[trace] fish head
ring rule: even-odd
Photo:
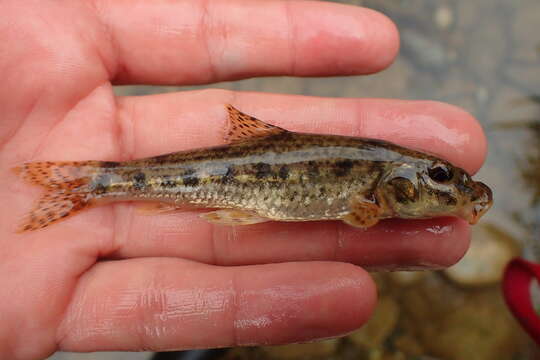
[[[418,163],[402,164],[390,170],[388,174],[384,177],[382,186],[384,199],[390,213],[394,216],[405,218],[426,218],[446,216],[457,216],[474,225],[488,211],[492,204],[492,193],[489,187],[481,182],[474,181],[465,171],[443,160],[433,160],[429,159]]]

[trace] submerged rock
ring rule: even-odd
[[[276,346],[269,346],[261,347],[262,352],[270,359],[288,360],[303,359],[316,359],[326,357],[334,353],[338,345],[338,338],[304,344],[295,344]]]
[[[347,337],[356,345],[365,348],[380,347],[393,331],[398,321],[399,315],[399,307],[395,300],[390,297],[381,297],[375,310],[371,318],[365,326],[351,334]]]
[[[480,286],[491,285],[501,281],[503,272],[506,265],[512,258],[519,255],[519,247],[514,239],[495,225],[483,223],[472,228],[472,239],[470,247],[467,253],[462,260],[455,265],[445,270],[444,273],[453,281],[461,285],[470,286]]]

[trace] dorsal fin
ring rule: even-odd
[[[252,138],[269,136],[286,132],[287,130],[266,123],[253,117],[243,113],[229,104],[226,106],[228,114],[229,127],[225,137],[225,140],[230,143],[239,142]]]

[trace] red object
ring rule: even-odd
[[[536,279],[540,285],[540,264],[530,262],[521,258],[516,258],[509,262],[504,273],[502,285],[503,293],[508,306],[514,315],[524,328],[535,341],[540,346],[540,318],[533,306],[531,295],[531,280]]]

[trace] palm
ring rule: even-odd
[[[22,183],[8,168],[29,160],[124,160],[219,143],[225,116],[223,104],[231,101],[244,110],[294,130],[320,132],[331,131],[378,137],[435,151],[473,172],[481,163],[485,152],[482,134],[475,122],[461,111],[442,104],[350,99],[322,99],[211,91],[129,98],[114,97],[111,83],[198,83],[263,74],[322,75],[372,72],[389,64],[398,43],[392,26],[381,16],[363,9],[320,3],[237,3],[218,1],[170,1],[132,3],[93,1],[90,8],[85,1],[44,1],[38,6],[13,0],[1,3],[0,38],[10,56],[0,57],[0,111],[3,115],[0,130],[0,212],[0,279],[3,290],[0,295],[0,354],[10,358],[40,358],[59,349],[82,351],[106,349],[170,349],[297,341],[343,333],[360,325],[372,311],[375,295],[370,278],[359,268],[342,262],[374,267],[446,266],[457,260],[467,247],[467,227],[460,221],[447,219],[417,222],[389,222],[364,233],[335,222],[303,224],[272,223],[240,228],[213,227],[189,212],[155,217],[139,216],[128,203],[95,208],[45,230],[19,235],[12,230],[42,190]],[[287,17],[295,30],[267,28],[254,19],[235,19],[241,12],[259,14],[271,23]],[[425,137],[426,122],[407,124],[403,135],[387,129],[399,129],[403,120],[423,116],[433,122],[438,138]],[[371,27],[379,29],[363,40],[347,35],[346,28],[368,32]],[[359,52],[346,60],[333,58],[343,49],[357,46]],[[333,14],[327,22],[314,25],[319,13]],[[382,119],[360,127],[357,119]],[[312,56],[325,49],[333,49],[335,55]],[[308,37],[314,26],[320,27],[319,38]],[[332,22],[341,23],[344,33],[331,28]],[[435,234],[430,228],[443,225],[446,230]],[[280,31],[290,32],[295,37],[281,36]],[[263,60],[279,55],[272,64]]]

